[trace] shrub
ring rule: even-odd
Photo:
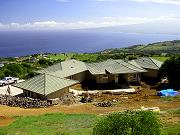
[[[176,56],[172,57],[164,62],[159,71],[159,76],[162,77],[167,77],[171,85],[173,85],[175,89],[179,89],[180,87],[180,82],[179,84],[180,80],[180,56]]]
[[[45,58],[41,59],[37,62],[42,66],[45,67],[53,65],[53,62],[47,59],[43,59]]]
[[[160,135],[161,131],[161,124],[156,114],[151,111],[136,111],[138,112],[132,111],[128,111],[124,113],[115,113],[111,114],[106,117],[102,119],[96,123],[94,128],[93,129],[93,135]]]
[[[7,132],[0,131],[0,135],[7,135]]]

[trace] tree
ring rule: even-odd
[[[49,61],[51,60],[45,59],[41,59],[37,62],[42,66],[45,67],[53,65],[53,62]]]
[[[173,85],[175,89],[179,89],[180,87],[180,56],[176,56],[172,57],[168,60],[165,61],[161,67],[159,71],[159,76],[162,77],[167,77],[170,83],[171,85],[172,83],[172,87]]]
[[[120,113],[115,113],[111,114],[104,118],[98,121],[93,129],[93,134],[96,135],[160,135],[161,131],[161,123],[159,119],[155,113],[151,111],[126,111],[128,112]]]
[[[29,79],[37,75],[37,73],[33,72],[31,72],[27,74],[26,78]]]
[[[6,64],[5,66],[0,69],[0,78],[4,78],[6,76],[10,76],[22,78],[26,78],[30,75],[27,75],[32,72],[34,68],[29,64],[24,63],[22,64],[13,63],[11,64]],[[32,77],[32,74],[31,75]]]

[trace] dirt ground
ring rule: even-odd
[[[12,107],[4,106],[0,105],[0,116],[10,117],[17,116],[18,116],[39,115],[47,113],[61,112],[64,113],[72,113],[95,114],[105,114],[111,112],[123,111],[129,109],[137,109],[142,107],[140,106],[149,107],[159,107],[161,111],[166,110],[175,109],[180,108],[180,102],[165,102],[159,101],[155,99],[153,100],[154,99],[147,101],[139,101],[119,103],[115,105],[112,107],[96,107],[93,103],[89,103],[83,104],[83,103],[71,105],[70,106],[62,105],[58,105],[51,107],[47,108],[33,109],[25,109],[17,107]]]
[[[0,127],[5,126],[11,123],[15,120],[13,116],[23,116],[36,115],[40,115],[48,113],[57,113],[80,114],[109,114],[107,113],[122,111],[134,109],[140,109],[142,106],[147,107],[159,107],[161,111],[165,111],[169,110],[180,109],[180,100],[174,101],[163,101],[157,96],[155,95],[157,94],[155,90],[150,90],[146,91],[140,90],[142,91],[134,94],[133,94],[111,95],[113,94],[103,94],[99,96],[94,97],[96,101],[96,102],[103,101],[111,101],[115,100],[114,105],[111,107],[97,107],[95,106],[95,102],[82,104],[84,103],[82,103],[74,104],[69,106],[63,105],[58,105],[46,108],[32,109],[25,109],[17,107],[12,107],[0,105]],[[178,121],[180,121],[180,118],[178,118]]]

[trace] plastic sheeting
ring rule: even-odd
[[[168,89],[166,90],[162,90],[157,94],[160,96],[175,96],[179,95],[179,92],[175,91],[172,89]]]

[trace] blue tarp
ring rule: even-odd
[[[166,90],[162,90],[157,94],[160,96],[175,96],[179,95],[179,92],[175,91],[172,89],[168,89]]]

